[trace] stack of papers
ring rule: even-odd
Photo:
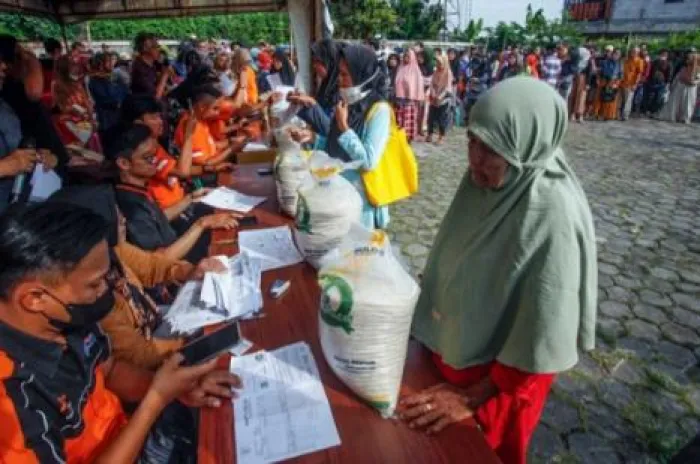
[[[231,319],[225,310],[217,310],[214,308],[207,308],[200,298],[202,283],[191,281],[183,285],[178,293],[177,297],[164,317],[164,322],[169,324],[172,332],[182,334],[190,334],[203,327]]]
[[[231,359],[231,370],[241,378],[243,387],[234,403],[234,412],[237,464],[261,464],[282,461],[320,450],[340,445],[340,440],[328,400],[323,387],[312,352],[306,343],[300,342],[269,352],[260,352]]]
[[[221,273],[207,273],[202,283],[198,282],[187,282],[180,290],[173,304],[164,317],[164,321],[168,323],[173,332],[187,334],[209,325],[237,318],[254,316],[263,306],[263,299],[261,289],[261,262],[242,253],[231,258],[223,257],[217,257],[227,268],[229,272]]]
[[[242,231],[238,233],[240,251],[246,253],[251,257],[260,260],[262,264],[262,271],[266,271],[285,267],[297,264],[303,261],[303,257],[296,247],[292,238],[291,230],[287,225],[282,227],[262,229],[250,231]]]
[[[245,213],[249,212],[258,205],[267,199],[264,197],[256,197],[243,194],[235,190],[224,187],[220,187],[215,189],[203,197],[199,201],[218,209],[225,209]]]
[[[261,289],[261,262],[245,253],[241,253],[231,258],[222,256],[217,258],[225,265],[229,272],[221,273],[206,273],[203,282],[200,299],[208,308],[225,309],[232,318],[245,316],[260,310],[264,304]]]

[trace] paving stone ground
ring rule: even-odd
[[[580,355],[579,365],[558,377],[531,445],[530,461],[534,463],[663,463],[700,430],[700,208],[700,125],[687,126],[647,120],[632,120],[627,122],[591,123],[570,126],[564,147],[587,193],[595,217],[599,264],[599,318],[596,351]],[[416,151],[421,167],[421,194],[393,208],[390,231],[416,275],[422,271],[432,242],[467,166],[465,130],[456,128],[441,147],[417,143]]]

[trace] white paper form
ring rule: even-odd
[[[240,250],[245,252],[250,256],[260,260],[262,264],[262,271],[266,271],[285,267],[297,264],[303,261],[303,257],[296,247],[292,238],[291,231],[287,225],[280,227],[238,232],[238,237]]]
[[[45,171],[43,163],[36,163],[31,179],[31,191],[29,197],[30,201],[37,202],[44,201],[50,197],[54,193],[62,188],[62,179],[56,174],[54,170]]]
[[[200,299],[207,306],[226,310],[231,318],[238,317],[259,311],[263,305],[263,298],[261,288],[261,261],[250,257],[247,253],[243,252],[232,257],[220,256],[215,257],[226,267],[227,272],[220,273],[206,272],[203,282]]]
[[[200,298],[202,286],[202,282],[189,281],[182,286],[175,300],[164,317],[164,321],[169,324],[173,332],[179,333],[188,334],[208,325],[226,321],[231,319],[227,311],[214,308],[209,308],[202,302]]]
[[[198,201],[209,205],[215,208],[224,209],[245,213],[249,212],[258,205],[267,199],[264,197],[256,197],[243,194],[235,190],[224,187],[220,187],[215,189]]]
[[[261,464],[281,461],[331,447],[340,445],[340,440],[327,397],[323,388],[311,350],[305,342],[299,342],[271,352],[261,352],[231,359],[231,370],[242,378],[243,388],[234,402],[234,410],[237,462],[241,464]]]

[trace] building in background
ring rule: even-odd
[[[700,27],[700,0],[565,0],[565,9],[569,15],[570,21],[578,24],[582,32],[588,35],[662,34],[694,30]]]

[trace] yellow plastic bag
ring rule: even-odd
[[[409,197],[416,193],[419,187],[418,168],[414,153],[402,128],[398,127],[393,109],[390,108],[391,116],[390,133],[385,150],[376,168],[362,173],[362,177],[368,199],[371,204],[376,207],[388,205]],[[367,115],[367,120],[371,119],[378,109],[380,104],[387,103],[379,103],[374,105]]]

